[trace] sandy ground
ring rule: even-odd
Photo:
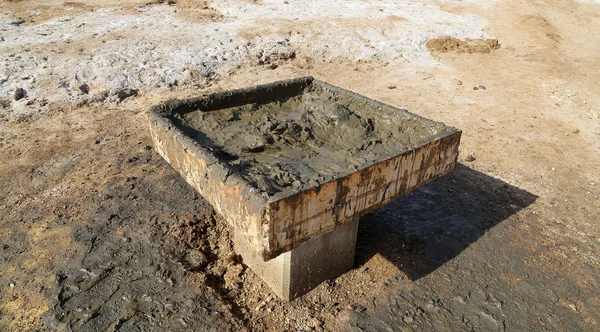
[[[0,1],[0,326],[1,330],[196,330],[380,331],[421,330],[546,330],[571,331],[600,329],[600,101],[597,74],[600,70],[600,4],[593,1],[412,1],[289,1],[260,0],[180,1],[174,5],[149,1]],[[229,231],[212,208],[153,151],[147,129],[145,110],[161,101],[304,75],[309,75],[464,130],[457,171],[361,219],[355,268],[290,304],[280,303],[232,251]],[[501,46],[486,53],[429,51],[425,42],[441,37],[498,39]],[[25,98],[14,101],[17,88]]]

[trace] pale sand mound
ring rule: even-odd
[[[499,49],[500,45],[497,39],[469,39],[461,40],[447,36],[445,37],[430,39],[426,44],[428,49],[433,52],[440,52],[444,53],[448,52],[467,53],[489,53],[493,50]]]

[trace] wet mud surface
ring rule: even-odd
[[[541,239],[533,240],[543,227],[543,220],[533,213],[524,211],[539,198],[532,194],[459,164],[455,173],[417,190],[361,219],[357,252],[357,264],[366,263],[376,255],[381,255],[407,273],[413,283],[406,285],[402,275],[385,282],[385,286],[391,292],[377,299],[372,311],[368,310],[363,313],[352,312],[351,320],[355,330],[380,331],[419,330],[450,331],[530,331],[561,330],[566,326],[573,330],[585,330],[590,322],[597,322],[598,315],[588,310],[600,304],[598,296],[594,294],[599,285],[590,265],[572,262],[558,263],[555,256],[556,245]],[[579,281],[565,269],[572,269],[582,276]],[[574,315],[580,315],[581,319],[574,319]]]
[[[279,301],[232,251],[230,232],[208,204],[176,174],[169,172],[152,180],[123,178],[107,184],[107,190],[91,200],[95,222],[72,232],[73,239],[87,247],[79,264],[73,268],[56,272],[57,293],[52,293],[53,306],[46,316],[49,329],[66,328],[78,331],[109,331],[170,330],[225,331],[278,329],[283,326],[285,331],[394,331],[424,328],[442,331],[468,330],[501,331],[519,329],[538,330],[543,323],[551,330],[562,325],[585,328],[586,322],[565,321],[575,306],[579,312],[598,305],[593,281],[580,288],[555,282],[563,278],[561,272],[536,272],[528,263],[543,248],[527,249],[504,244],[525,241],[530,237],[518,226],[524,215],[520,211],[536,201],[536,196],[460,165],[456,172],[420,189],[361,219],[354,269],[341,277],[325,282],[303,298],[288,304]],[[151,165],[167,170],[169,166],[156,159]],[[502,221],[504,226],[486,235]],[[475,241],[486,236],[484,243]]]
[[[107,182],[105,189],[83,200],[91,218],[85,226],[75,228],[70,235],[73,241],[82,245],[83,251],[78,263],[70,268],[55,271],[57,292],[53,294],[52,309],[47,314],[47,328],[51,330],[60,329],[80,331],[110,331],[185,330],[208,331],[235,330],[242,327],[231,306],[221,295],[225,272],[229,269],[238,273],[227,275],[227,281],[236,282],[243,268],[237,260],[227,239],[229,230],[221,224],[217,224],[212,207],[174,174],[157,174],[153,168],[161,168],[163,161],[148,150],[123,159],[124,168],[149,166],[143,177],[117,177]],[[66,223],[74,216],[65,215]]]
[[[146,123],[135,118],[129,122],[130,130],[123,130],[115,125],[119,117],[103,115],[100,109],[89,129],[76,135],[69,128],[59,135],[45,124],[35,132],[45,138],[35,151],[21,152],[24,160],[31,154],[45,156],[9,181],[14,188],[10,194],[0,187],[1,206],[12,205],[13,209],[1,209],[2,263],[6,268],[0,271],[0,329],[11,331],[31,330],[52,331],[165,331],[283,331],[512,330],[560,330],[564,325],[583,330],[598,322],[597,270],[576,256],[569,260],[560,259],[561,249],[576,245],[564,240],[559,246],[541,232],[547,223],[530,208],[538,199],[535,195],[460,164],[454,172],[366,216],[360,220],[354,269],[336,279],[328,280],[303,297],[289,304],[280,302],[232,250],[231,232],[209,204],[154,151],[149,137],[137,135]],[[3,136],[12,140],[5,150],[16,154],[25,136]],[[595,250],[591,240],[588,248],[579,245],[580,251]],[[60,121],[74,123],[72,117]],[[31,266],[32,259],[41,263]]]
[[[321,183],[349,174],[378,162],[398,155],[412,147],[417,146],[448,130],[443,124],[421,118],[403,110],[389,108],[383,110],[380,103],[371,103],[313,86],[300,95],[264,104],[252,104],[213,111],[195,111],[182,115],[183,124],[195,130],[192,134],[202,145],[216,151],[219,157],[227,161],[230,166],[258,189],[271,195],[278,193],[292,193],[306,183],[317,186]]]
[[[588,331],[600,331],[600,185],[600,101],[596,74],[600,69],[600,36],[581,31],[600,31],[599,6],[589,1],[518,2],[511,0],[489,4],[471,1],[402,4],[367,1],[222,1],[194,10],[186,10],[194,2],[204,6],[206,1],[178,1],[173,7],[163,1],[0,1],[2,28],[0,43],[6,52],[4,73],[0,73],[0,202],[0,331],[142,330],[151,331]],[[183,98],[309,74],[365,95],[464,129],[458,170],[361,219],[354,269],[325,283],[292,304],[281,304],[252,272],[230,254],[229,231],[196,192],[152,150],[145,114],[148,108],[169,98]],[[448,34],[460,41],[495,38],[501,46],[441,42],[432,60],[423,42]],[[109,94],[124,83],[141,93],[118,103]],[[12,97],[16,87],[27,90],[26,97],[16,102]],[[359,4],[361,10],[338,10],[350,3]],[[222,12],[223,20],[214,21],[211,7]],[[139,11],[134,6],[162,2]],[[191,18],[209,25],[190,25]]]
[[[189,329],[194,330],[212,330],[225,328],[219,309],[218,291],[210,288],[203,292],[203,297],[194,296],[194,291],[187,283],[191,270],[205,271],[215,259],[215,254],[205,255],[200,248],[193,250],[185,247],[176,248],[164,242],[171,240],[167,235],[174,232],[193,233],[197,236],[210,226],[215,233],[214,220],[209,212],[200,222],[190,213],[200,210],[211,211],[210,207],[186,188],[174,181],[174,177],[163,177],[162,181],[175,184],[167,193],[146,182],[131,178],[116,182],[113,188],[92,200],[96,222],[73,232],[73,239],[88,246],[78,268],[57,272],[56,277],[59,290],[52,313],[57,322],[55,327],[66,327],[70,330],[89,331],[112,330],[116,331],[171,330]],[[130,190],[136,186],[135,193],[154,198],[149,200],[165,210],[159,212],[149,207],[140,210],[135,197],[128,197]],[[172,223],[164,219],[164,213],[176,207],[172,212],[180,215],[178,222]],[[158,198],[163,195],[171,197],[166,201]],[[186,234],[178,234],[182,240],[186,242]],[[196,317],[204,317],[201,321]],[[187,201],[182,204],[176,202]]]

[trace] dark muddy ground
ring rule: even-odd
[[[3,183],[24,184],[21,190],[2,191],[2,206],[13,205],[13,209],[2,208],[2,239],[2,263],[10,267],[0,272],[2,283],[0,313],[5,330],[18,319],[20,325],[42,330],[116,331],[159,330],[231,331],[268,329],[294,331],[505,330],[560,330],[567,326],[574,330],[586,330],[598,320],[597,270],[573,260],[560,260],[551,255],[553,245],[538,236],[543,223],[528,207],[536,201],[536,196],[460,164],[454,172],[360,219],[355,269],[336,279],[326,282],[304,297],[286,305],[270,294],[268,288],[233,254],[229,231],[207,203],[152,150],[139,115],[131,116],[130,130],[117,129],[111,110],[97,113],[84,124],[71,122],[80,115],[55,114],[55,121],[71,123],[71,130],[60,131],[50,126],[36,128],[39,139],[37,151],[21,149],[22,136],[5,136],[6,152],[21,155],[24,171]],[[39,318],[33,321],[24,320],[19,308],[30,304],[39,301]],[[49,156],[45,162],[27,162],[35,153]],[[42,266],[31,266],[31,260],[46,260]],[[47,167],[62,162],[63,168]]]
[[[343,13],[322,1],[180,1],[172,8],[190,21],[207,23],[198,27],[208,38],[202,38],[196,28],[163,15],[163,9],[140,13],[134,8],[149,1],[96,0],[80,1],[0,1],[4,72],[0,74],[0,105],[0,331],[136,330],[255,331],[427,331],[464,330],[487,331],[600,331],[600,92],[598,88],[600,33],[600,10],[597,1],[550,0],[538,1],[438,1],[412,4],[386,1],[353,1],[366,11]],[[189,97],[307,75],[464,130],[457,171],[361,219],[355,268],[290,304],[281,304],[231,250],[228,230],[210,208],[152,149],[145,116],[147,108],[167,99]],[[235,44],[247,45],[251,63],[230,71],[226,64],[241,64],[245,59],[215,56],[232,54]],[[428,54],[424,41],[452,30],[457,38]],[[139,94],[123,100],[108,90],[120,89],[123,76],[131,77]],[[465,39],[483,34],[498,40],[481,47]],[[27,97],[15,102],[16,88],[26,89]],[[153,67],[158,71],[162,88],[155,86]],[[214,8],[229,3],[227,15]],[[381,19],[364,21],[365,13]],[[358,45],[348,52],[348,39]],[[268,6],[277,9],[264,18]],[[55,23],[30,29],[52,19]],[[125,7],[113,13],[109,6]],[[253,7],[247,14],[238,8]],[[150,31],[147,26],[165,27]],[[150,67],[139,66],[146,59]]]

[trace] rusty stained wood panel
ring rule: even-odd
[[[240,177],[229,173],[226,166],[218,164],[212,156],[191,139],[182,134],[168,123],[159,124],[160,120],[150,117],[150,131],[156,150],[184,179],[207,199],[213,206],[232,226],[242,230],[246,237],[265,259],[273,258],[300,245],[314,237],[318,236],[371,211],[411,191],[452,170],[455,164],[461,132],[457,131],[448,136],[437,138],[431,142],[399,155],[338,179],[275,201],[268,202],[261,197],[252,193],[248,184]]]
[[[245,101],[267,100],[281,88],[286,95],[295,95],[310,84],[318,84],[350,95],[354,98],[390,110],[394,108],[342,89],[308,78],[299,79],[180,101],[169,101],[150,110],[150,130],[155,147],[161,156],[222,215],[227,222],[239,231],[265,260],[269,260],[335,228],[371,211],[453,170],[456,162],[461,134],[459,130],[449,127],[446,132],[432,137],[395,156],[329,182],[301,191],[280,199],[265,198],[258,193],[239,175],[231,173],[227,164],[218,160],[209,149],[202,146],[174,122],[173,114],[180,114],[200,108],[209,110],[227,106],[241,104]]]
[[[456,162],[461,133],[457,131],[445,137],[437,138],[431,142],[392,158],[376,164],[336,180],[323,184],[317,188],[313,188],[270,203],[266,214],[271,230],[269,247],[273,250],[266,256],[274,256],[292,249],[317,236],[333,229],[339,225],[352,221],[355,217],[363,215],[453,170]]]
[[[262,223],[266,220],[263,215],[266,204],[266,200],[261,197],[250,192],[250,188],[244,180],[234,174],[230,174],[227,168],[219,165],[213,157],[207,153],[196,143],[182,134],[165,120],[150,116],[150,133],[157,151],[184,179],[206,199],[210,202],[214,209],[226,219],[228,223],[237,228],[243,229],[248,239],[257,249],[268,247],[269,240],[268,235],[268,225]]]
[[[399,155],[338,179],[275,201],[268,202],[261,197],[252,193],[247,183],[241,178],[229,172],[226,166],[218,164],[212,156],[191,139],[181,133],[165,120],[163,124],[159,124],[160,120],[150,117],[150,131],[156,150],[184,179],[207,199],[213,206],[232,226],[242,230],[246,237],[265,259],[271,259],[298,246],[314,237],[318,236],[371,211],[409,192],[454,169],[461,133],[457,131]]]

